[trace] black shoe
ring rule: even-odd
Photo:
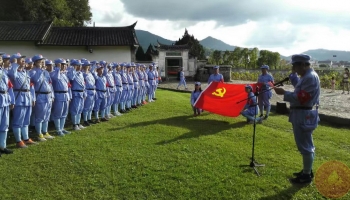
[[[301,175],[296,177],[297,178],[291,178],[290,181],[292,184],[308,184],[312,182],[312,179],[310,174],[306,174],[302,173]]]
[[[88,121],[84,121],[83,125],[86,126],[90,126],[90,123]]]
[[[294,174],[292,175],[297,177],[302,175],[303,174],[303,170],[301,170],[300,172],[292,173]],[[311,174],[310,175],[313,180],[314,176],[314,175],[312,170],[311,169]]]
[[[266,114],[265,117],[262,119],[266,120],[268,117]]]
[[[88,120],[88,123],[90,124],[94,124],[96,123],[91,120]]]
[[[157,100],[157,98],[152,98],[153,100]]]
[[[262,118],[263,116],[263,114],[262,114],[258,117]]]
[[[11,154],[14,152],[12,150],[5,148],[2,150],[0,148],[0,157],[1,155],[2,154]]]

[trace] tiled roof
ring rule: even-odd
[[[0,41],[39,41],[43,39],[48,31],[51,25],[51,22],[28,22],[0,21]]]
[[[63,46],[128,46],[139,45],[135,32],[135,27],[136,23],[132,24],[132,25],[124,27],[52,27],[49,33],[43,42],[38,45]]]
[[[155,45],[156,50],[157,49],[168,50],[179,50],[190,49],[190,46],[186,44],[187,45],[168,45],[159,43],[159,41],[157,41],[158,43],[158,45]]]

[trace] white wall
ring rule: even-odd
[[[108,62],[131,62],[131,50],[129,46],[118,47],[116,46],[102,46],[90,47],[94,51],[90,54],[86,47],[74,46],[35,46],[33,42],[8,42],[0,41],[0,52],[4,52],[11,55],[18,52],[28,57],[31,57],[37,54],[40,54],[49,59],[52,60],[59,58],[70,59],[78,59],[85,58],[89,60],[104,60]]]

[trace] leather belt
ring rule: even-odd
[[[121,83],[124,84],[129,84],[127,83]]]
[[[14,89],[14,91],[21,92],[29,92],[31,90],[27,89]]]
[[[301,110],[311,110],[314,108],[312,107],[308,107],[296,106],[292,106],[294,107],[290,107],[290,109]]]
[[[123,86],[117,85],[115,86],[120,87],[121,87]]]
[[[107,86],[110,88],[114,88],[114,86]]]
[[[133,84],[128,84],[131,85],[135,85]]]
[[[80,92],[84,92],[84,90],[73,90],[71,91]]]
[[[69,91],[54,91],[54,93],[67,93]]]
[[[108,92],[105,90],[97,90],[96,88],[96,91],[103,92]]]
[[[6,94],[8,92],[6,91],[0,91],[1,94]]]
[[[85,89],[88,90],[96,90],[92,88],[88,88],[90,89]]]
[[[50,94],[51,92],[52,91],[48,92],[43,92],[35,91],[35,93],[40,94]]]

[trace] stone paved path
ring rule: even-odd
[[[330,89],[321,89],[320,102],[319,113],[329,116],[347,119],[350,119],[350,95],[346,94],[342,94],[341,95],[342,91],[338,90],[332,93]],[[178,82],[164,82],[159,84],[158,88],[173,89],[177,89]],[[270,102],[274,105],[276,105],[276,102],[283,102],[283,96],[277,95],[273,90],[273,96]],[[253,83],[250,81],[246,81],[234,80],[229,83],[242,83],[240,84]],[[189,92],[190,91],[194,90],[194,82],[187,82]],[[291,85],[286,85],[282,87],[292,92],[293,88]],[[207,83],[202,83],[202,89],[207,87]],[[184,86],[181,86],[180,90],[184,90]]]

